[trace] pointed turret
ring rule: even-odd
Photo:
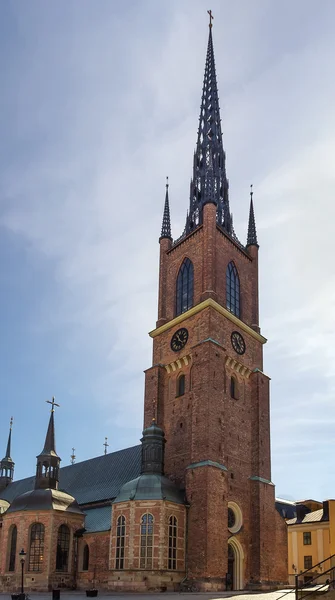
[[[13,481],[14,469],[14,463],[11,457],[11,438],[12,432],[13,418],[11,416],[9,433],[5,457],[1,460],[0,465],[0,491],[4,489]]]
[[[212,34],[212,18],[210,14],[209,34],[199,122],[198,137],[193,163],[193,176],[191,182],[190,204],[189,217],[186,223],[186,234],[190,233],[193,229],[202,223],[203,206],[208,203],[214,203],[217,207],[217,222],[228,234],[233,235],[233,231],[228,198],[228,182],[225,165],[225,153],[223,148],[219,102]]]
[[[246,247],[252,246],[256,246],[259,247],[257,239],[257,235],[255,221],[253,202],[253,187],[251,184],[250,189],[251,187],[250,196],[250,201],[249,218],[248,227],[247,242]]]
[[[164,239],[168,239],[172,241],[171,232],[170,210],[169,203],[169,191],[168,193],[169,188],[168,177],[166,179],[166,189],[164,209],[163,216],[162,226],[160,240],[166,238]]]
[[[41,453],[37,457],[37,463],[35,483],[35,489],[58,489],[59,464],[61,460],[56,451],[55,444],[54,408],[54,407],[59,405],[55,403],[54,398],[52,398],[52,402],[46,401],[52,405],[52,407],[47,432],[43,449]]]

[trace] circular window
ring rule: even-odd
[[[241,529],[243,521],[242,517],[242,513],[240,508],[237,504],[233,502],[229,502],[228,505],[228,528],[230,532],[234,534],[236,533]]]

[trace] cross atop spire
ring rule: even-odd
[[[169,204],[169,192],[168,194],[169,186],[168,177],[166,177],[166,189],[165,200],[163,218],[162,224],[161,235],[160,240],[165,238],[168,239],[172,240],[171,233],[170,211]]]
[[[249,218],[248,227],[247,242],[246,247],[253,245],[258,246],[256,227],[255,220],[253,202],[253,186],[251,183],[250,190],[250,203]]]
[[[206,203],[214,203],[217,208],[217,224],[237,241],[233,228],[232,219],[230,212],[228,194],[228,180],[226,174],[225,162],[226,156],[223,148],[218,90],[217,84],[212,34],[212,24],[213,16],[211,11],[207,11],[210,17],[208,42],[201,102],[197,142],[193,163],[193,174],[190,189],[190,205],[189,214],[187,218],[185,231],[183,235],[186,235],[202,223],[203,208]]]

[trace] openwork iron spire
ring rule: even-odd
[[[250,189],[251,187],[250,196],[250,203],[249,218],[248,227],[247,242],[246,247],[251,246],[249,245],[254,245],[258,247],[257,235],[255,221],[253,202],[253,187],[251,184]]]
[[[183,235],[188,234],[196,227],[202,223],[203,206],[207,203],[214,203],[217,207],[217,223],[229,234],[235,238],[229,206],[228,191],[228,181],[225,166],[225,153],[223,148],[219,102],[215,65],[212,35],[212,15],[209,11],[210,16],[209,33],[206,61],[199,122],[198,137],[193,163],[193,174],[190,189],[190,208],[186,223],[186,228]]]
[[[169,197],[168,188],[169,190],[168,176],[166,179],[166,191],[164,209],[162,225],[161,234],[160,239],[166,238],[172,240],[171,233],[170,211],[169,204]]]
[[[11,417],[10,422],[10,426],[8,439],[6,451],[6,454],[3,460],[7,460],[11,461],[11,440],[13,421],[13,417]]]

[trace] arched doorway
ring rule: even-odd
[[[229,538],[228,547],[228,556],[227,575],[228,573],[227,583],[230,582],[230,587],[227,589],[238,590],[243,590],[243,578],[244,556],[243,549],[239,541],[235,537]]]
[[[227,579],[227,590],[233,590],[235,589],[234,584],[234,570],[235,556],[235,552],[233,546],[230,544],[228,544],[228,558]]]

